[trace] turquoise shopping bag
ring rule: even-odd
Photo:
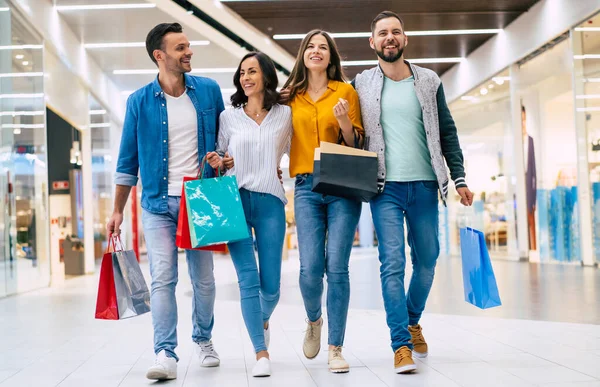
[[[465,301],[466,301],[482,309],[500,306],[501,302],[497,285],[491,262],[485,241],[484,234],[480,231],[468,227],[460,228],[460,237],[462,261],[462,266],[464,290]]]
[[[237,181],[235,176],[219,176],[215,178],[202,178],[203,174],[201,170],[199,179],[184,182],[184,188],[192,248],[196,248],[219,244],[239,241],[249,237],[248,229],[239,193]],[[202,165],[202,170],[204,169],[205,161],[203,158]]]

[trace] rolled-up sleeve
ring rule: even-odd
[[[127,106],[123,128],[119,153],[114,181],[116,185],[133,186],[137,185],[138,179],[139,164],[138,153],[137,130],[137,120],[138,122],[136,107],[133,101],[133,94],[127,99]]]
[[[349,117],[351,120],[353,127],[357,132],[360,137],[364,137],[365,132],[363,127],[361,115],[361,111],[359,99],[357,92],[352,88],[348,94],[349,110]]]

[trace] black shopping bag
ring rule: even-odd
[[[321,142],[320,148],[316,148],[314,156],[313,183],[312,191],[323,194],[347,198],[367,202],[378,193],[377,180],[378,165],[376,153],[326,142]]]

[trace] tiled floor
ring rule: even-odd
[[[227,258],[216,259],[215,265],[218,287],[214,341],[222,359],[221,368],[202,369],[194,355],[191,340],[191,305],[189,280],[182,274],[178,290],[180,358],[177,380],[159,384],[171,386],[430,386],[547,386],[600,387],[600,326],[563,322],[524,320],[532,315],[522,312],[534,307],[546,321],[550,317],[587,309],[586,314],[571,315],[561,320],[597,322],[599,303],[590,303],[590,298],[598,299],[599,278],[597,272],[575,267],[545,267],[534,269],[525,263],[494,262],[501,288],[513,287],[503,292],[505,306],[495,310],[481,311],[461,302],[462,292],[458,260],[441,260],[429,310],[423,318],[424,333],[430,345],[430,357],[418,363],[418,374],[404,376],[394,374],[392,364],[393,360],[377,279],[377,260],[373,251],[358,251],[353,256],[351,265],[352,299],[344,353],[352,368],[350,374],[334,375],[327,371],[325,345],[316,360],[306,360],[301,353],[305,317],[297,286],[297,259],[292,256],[284,265],[281,301],[272,319],[271,357],[273,362],[273,377],[255,380],[248,373],[254,363],[254,355],[242,320],[238,302],[236,278],[231,263]],[[144,378],[146,369],[153,361],[151,320],[149,315],[122,321],[99,321],[93,319],[97,281],[95,275],[69,280],[63,287],[48,289],[0,300],[0,338],[3,350],[0,354],[0,386],[78,386],[144,386],[154,384]],[[564,284],[577,283],[576,278],[581,279],[579,289],[584,295],[570,305],[562,304],[574,290]],[[534,303],[529,295],[533,286],[543,289],[556,280],[556,289],[538,294]],[[541,284],[531,284],[531,270],[543,272]],[[555,274],[563,272],[564,282]]]

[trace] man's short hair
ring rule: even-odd
[[[156,60],[154,57],[153,52],[158,49],[164,51],[164,47],[163,40],[164,36],[169,33],[182,33],[183,31],[182,26],[178,23],[161,23],[154,27],[148,34],[146,40],[146,47],[148,54],[153,62],[158,65]]]
[[[402,27],[402,32],[404,32],[404,22],[400,16],[396,13],[391,11],[383,11],[374,18],[371,24],[371,32],[374,33],[374,30],[377,23],[381,20],[389,18],[396,18],[400,23]]]

